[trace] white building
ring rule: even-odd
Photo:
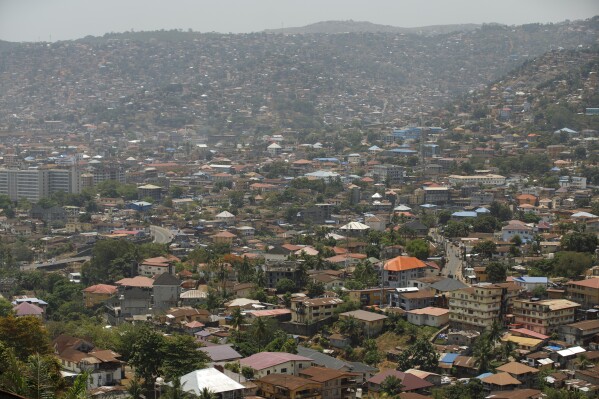
[[[188,392],[192,392],[196,395],[200,395],[203,389],[208,389],[208,390],[222,399],[241,399],[243,396],[244,386],[214,368],[207,368],[194,371],[185,375],[180,378],[181,385],[184,391]]]
[[[501,186],[505,185],[506,181],[506,177],[500,175],[490,174],[486,174],[482,175],[472,175],[468,176],[454,175],[449,176],[448,180],[451,185],[482,185]]]

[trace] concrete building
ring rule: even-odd
[[[449,183],[452,185],[480,185],[497,186],[501,186],[505,185],[506,177],[500,175],[490,174],[485,174],[483,175],[472,175],[468,176],[454,175],[450,175],[448,178]]]
[[[504,318],[513,304],[513,300],[521,289],[520,287],[514,284],[506,283],[499,284],[479,284],[466,288],[455,291],[449,293],[449,317],[452,328],[468,330],[482,331],[491,327],[494,321],[504,322]]]
[[[283,374],[295,376],[298,376],[301,371],[307,369],[312,366],[312,359],[303,356],[282,352],[260,352],[240,360],[239,363],[241,366],[250,367],[255,371],[255,377],[260,378],[272,374]]]
[[[383,283],[385,287],[397,288],[406,287],[409,281],[418,278],[424,277],[425,274],[426,264],[417,258],[415,257],[399,256],[390,260],[384,264],[383,273]]]
[[[312,299],[306,298],[299,298],[291,300],[292,322],[296,323],[311,324],[331,317],[338,306],[343,303],[343,300],[336,298],[316,298]]]
[[[545,335],[550,335],[557,330],[560,325],[568,324],[575,321],[576,310],[580,307],[580,304],[564,299],[552,299],[539,301],[535,300],[517,299],[513,301],[513,310],[512,312],[515,317],[515,323],[520,325],[524,328]]]
[[[427,308],[417,309],[411,310],[406,312],[408,322],[420,326],[430,326],[438,328],[449,323],[449,310],[447,309],[432,307],[425,307]]]
[[[361,310],[356,310],[338,314],[340,319],[355,318],[359,322],[363,329],[363,330],[367,337],[374,337],[382,331],[384,325],[384,321],[388,318],[387,316],[372,312]]]
[[[580,304],[583,309],[589,309],[599,305],[599,278],[592,278],[578,281],[569,281],[566,286],[567,298]]]

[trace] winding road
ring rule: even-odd
[[[161,244],[168,244],[173,240],[174,236],[171,230],[160,226],[152,225],[150,228],[150,235],[154,238],[153,242]]]

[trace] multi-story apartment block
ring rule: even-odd
[[[503,323],[505,315],[508,313],[512,306],[513,300],[521,289],[519,286],[509,283],[503,283],[499,284],[480,284],[455,291],[449,293],[449,313],[450,325],[454,328],[468,330],[483,331],[490,328],[495,320],[497,320]]]
[[[580,304],[564,299],[535,300],[521,299],[515,299],[512,312],[515,317],[515,323],[520,325],[525,328],[541,334],[549,335],[558,329],[559,326],[575,322],[576,309],[580,307]]]
[[[11,200],[16,200],[25,198],[32,202],[36,202],[54,192],[61,191],[72,193],[76,193],[80,192],[78,173],[77,168],[68,168],[64,169],[0,169],[0,194],[8,195]]]
[[[583,309],[589,309],[599,305],[599,278],[591,278],[583,280],[568,282],[566,287],[567,291],[567,298],[580,304]]]
[[[331,317],[338,306],[343,303],[343,300],[336,298],[318,298],[312,299],[298,298],[292,300],[291,304],[292,318],[291,322],[298,323],[311,324]]]
[[[372,173],[374,179],[380,182],[384,182],[388,181],[391,183],[398,183],[403,181],[404,175],[404,169],[402,166],[392,165],[386,165],[374,165]]]

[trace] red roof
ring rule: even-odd
[[[510,329],[510,332],[522,335],[525,335],[530,337],[539,339],[544,340],[549,338],[551,337],[536,332],[525,328],[518,328],[514,329]]]
[[[117,292],[117,287],[112,285],[102,284],[98,284],[85,288],[83,291],[85,292],[99,294],[107,294],[111,295]]]
[[[599,289],[599,278],[591,278],[589,279],[577,281],[571,281],[567,284],[569,284],[586,287],[591,288]]]
[[[137,287],[148,288],[153,286],[154,281],[150,278],[142,276],[135,276],[137,277],[129,278],[125,278],[120,280],[115,283],[118,285],[124,286]]]
[[[379,385],[384,381],[386,377],[390,376],[394,376],[402,381],[402,391],[410,391],[427,388],[433,386],[433,384],[412,374],[399,371],[392,369],[382,371],[374,376],[367,381],[374,384]]]

